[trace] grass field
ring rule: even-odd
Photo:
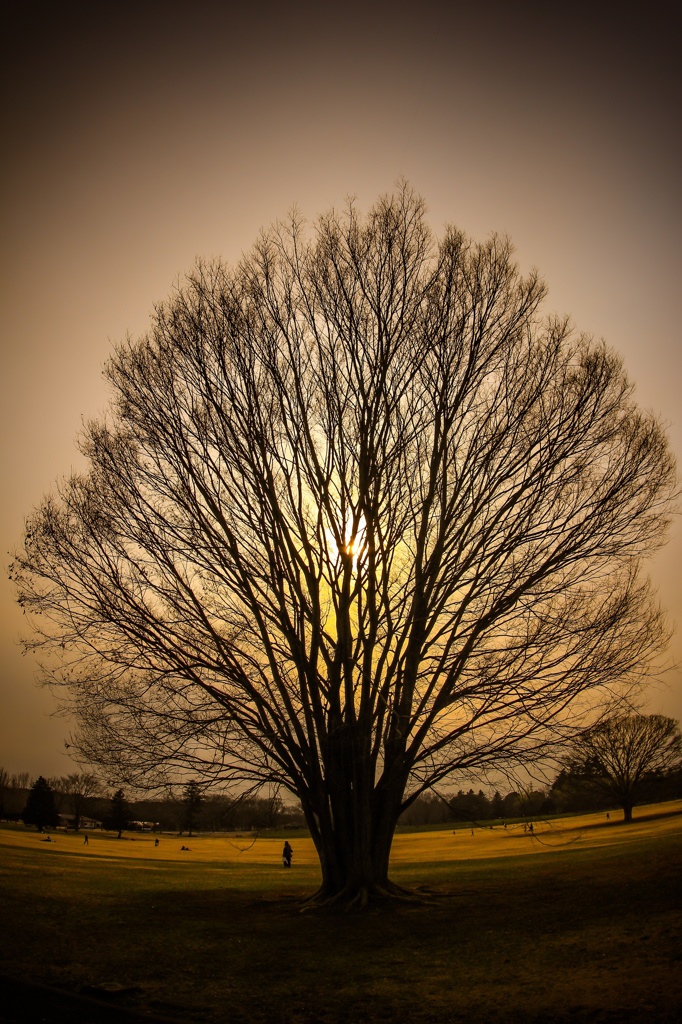
[[[8,978],[39,982],[76,992],[114,981],[132,990],[119,996],[122,1005],[205,1024],[359,1024],[475,1022],[651,1022],[676,1020],[682,1005],[682,929],[679,869],[682,850],[682,802],[639,808],[630,827],[597,815],[536,824],[533,836],[519,826],[396,835],[391,877],[408,886],[426,886],[436,894],[431,902],[380,907],[363,913],[299,912],[299,899],[314,890],[320,878],[313,846],[308,837],[291,835],[295,867],[285,872],[279,859],[283,839],[163,836],[157,848],[151,836],[91,833],[86,846],[82,835],[58,833],[50,844],[32,830],[0,828],[1,972]]]

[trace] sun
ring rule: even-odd
[[[325,528],[324,532],[325,538],[325,545],[331,562],[335,564],[345,557],[351,556],[354,568],[361,561],[367,549],[366,522],[364,515],[360,515],[356,529],[353,529],[353,517],[348,515],[343,531],[336,530],[330,526]]]

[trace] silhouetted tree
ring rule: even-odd
[[[195,781],[191,781],[184,786],[182,800],[182,825],[188,832],[189,836],[193,835],[193,830],[196,826],[198,814],[204,799],[201,787],[199,783]]]
[[[101,789],[101,784],[98,778],[93,774],[84,772],[77,772],[63,777],[60,781],[60,790],[68,799],[74,819],[74,830],[79,831],[81,817],[85,812],[86,804],[89,799],[98,795]]]
[[[130,809],[123,790],[119,788],[111,797],[109,812],[103,823],[104,828],[118,833],[117,838],[121,838],[123,830],[127,828],[130,820]]]
[[[399,822],[401,826],[437,825],[456,819],[447,801],[431,792],[421,793],[415,800],[414,799],[401,815]]]
[[[9,788],[10,784],[10,776],[4,767],[0,767],[0,818],[4,818],[5,814],[5,798],[6,792]]]
[[[682,737],[677,721],[666,716],[633,714],[611,718],[585,731],[573,741],[571,753],[565,762],[568,771],[609,796],[622,807],[624,822],[631,822],[637,791],[647,775],[654,773],[671,773],[682,768]]]
[[[552,797],[559,812],[583,812],[609,809],[614,806],[615,802],[612,795],[601,789],[596,788],[589,779],[581,772],[568,771],[564,766],[558,773],[552,785],[551,792]]]
[[[502,816],[506,818],[513,818],[524,816],[523,799],[517,792],[510,792],[505,795],[502,804]]]
[[[22,816],[23,823],[36,825],[40,832],[47,826],[54,827],[60,822],[55,802],[54,790],[43,776],[39,776],[30,789],[26,804]]]
[[[675,485],[673,461],[660,425],[637,409],[619,357],[575,332],[567,321],[539,316],[545,288],[535,273],[522,277],[503,238],[475,244],[453,228],[436,245],[425,224],[423,203],[405,187],[361,217],[354,207],[319,218],[311,240],[298,220],[267,232],[235,269],[201,263],[167,303],[157,306],[148,336],[120,344],[105,373],[115,395],[109,419],[88,425],[81,444],[90,472],[70,478],[32,517],[12,571],[23,607],[45,619],[35,641],[58,655],[52,681],[64,684],[83,726],[75,744],[89,761],[135,784],[192,769],[205,780],[280,784],[299,798],[323,868],[318,900],[345,902],[401,893],[387,875],[397,817],[419,794],[451,775],[528,762],[612,691],[639,683],[667,637],[639,563],[660,545]]]

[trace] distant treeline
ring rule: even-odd
[[[547,789],[532,789],[521,792],[510,792],[503,796],[497,791],[490,797],[481,790],[436,793],[430,792],[421,795],[401,816],[400,826],[431,825],[462,822],[473,823],[478,821],[541,817],[565,813],[576,813],[615,809],[614,799],[593,784],[590,779],[562,770]],[[637,790],[637,804],[644,804],[682,798],[682,772],[677,771],[666,775],[650,774],[642,778]]]
[[[231,831],[260,831],[268,829],[306,827],[303,815],[298,806],[286,805],[280,797],[238,797],[217,793],[203,795],[192,811],[191,830],[212,832]],[[130,830],[169,831],[178,832],[187,830],[188,802],[182,793],[175,797],[160,799],[130,799],[125,801],[126,817],[126,828]],[[50,778],[48,782],[53,794],[55,808],[58,814],[69,823],[78,815],[80,825],[88,825],[93,822],[104,827],[114,827],[111,822],[113,793],[85,797],[72,791],[74,787],[64,784],[65,780]],[[22,821],[33,781],[27,774],[11,777],[0,770],[0,819]]]
[[[563,769],[556,777],[549,795],[554,813],[581,812],[596,810],[609,810],[615,806],[613,799],[589,778]],[[636,796],[636,805],[641,805],[682,798],[682,770],[677,770],[666,773],[649,773],[642,776],[637,785]]]
[[[545,792],[541,790],[532,790],[526,794],[511,792],[503,796],[497,790],[491,798],[481,790],[477,792],[471,789],[467,792],[460,790],[456,792],[439,791],[439,794],[427,792],[419,796],[403,814],[398,825],[406,827],[425,825],[434,825],[459,822],[469,824],[492,819],[508,819],[526,816],[535,816],[542,813],[550,813],[550,802]]]
[[[555,814],[613,809],[613,801],[586,779],[562,770],[548,788],[488,795],[481,790],[428,792],[419,796],[402,815],[399,824],[404,827],[541,817]],[[222,793],[195,792],[193,801],[187,794],[192,785],[165,799],[125,799],[125,828],[149,831],[179,832],[188,830],[206,832],[263,831],[276,828],[304,828],[305,822],[300,806],[285,803],[279,796],[235,796]],[[47,779],[62,825],[112,827],[112,801],[124,794],[105,793],[99,783],[93,783],[93,776],[83,775]],[[0,767],[0,819],[22,821],[34,780],[26,773],[10,775]],[[674,772],[665,776],[649,775],[642,780],[638,790],[638,804],[682,798],[682,772]],[[78,779],[87,781],[89,785],[78,785]],[[84,795],[83,789],[90,791],[94,795]]]

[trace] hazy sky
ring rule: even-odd
[[[0,763],[10,771],[63,775],[75,769],[64,748],[69,722],[51,717],[53,697],[33,684],[37,664],[17,646],[24,623],[5,570],[27,515],[57,479],[82,464],[74,443],[83,419],[104,412],[108,398],[100,374],[113,342],[145,331],[154,302],[163,298],[199,255],[236,261],[266,225],[296,206],[309,220],[354,194],[364,210],[403,175],[426,200],[435,233],[451,222],[480,240],[496,230],[512,236],[522,270],[536,266],[550,287],[546,310],[571,314],[578,328],[604,338],[624,356],[641,404],[665,420],[678,458],[682,458],[680,294],[680,4],[662,3],[445,2],[340,4],[262,3],[238,12],[229,1],[114,5],[14,2],[3,4],[2,316],[1,325],[2,502],[0,527],[5,555],[0,588]],[[682,629],[682,522],[675,522],[669,545],[651,568],[663,602]],[[651,690],[647,709],[682,718],[682,673],[668,672],[667,687]],[[682,664],[682,642],[679,631],[670,652]]]

